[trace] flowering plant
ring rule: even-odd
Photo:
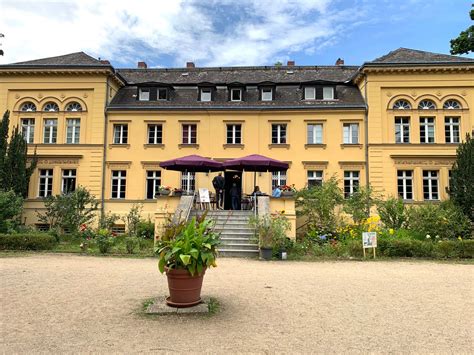
[[[160,192],[162,190],[170,190],[173,189],[169,186],[165,185],[160,185],[159,188]]]
[[[287,191],[296,192],[296,189],[294,184],[290,185],[292,186],[286,185],[281,186],[281,191]]]

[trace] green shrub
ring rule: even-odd
[[[393,197],[386,200],[380,200],[376,203],[377,207],[377,211],[380,217],[381,221],[385,226],[386,228],[399,229],[403,227],[407,219],[407,212],[404,204],[402,199]]]
[[[459,257],[464,258],[474,258],[474,240],[462,240],[458,245],[458,247]]]
[[[128,254],[133,254],[135,249],[139,244],[139,239],[136,237],[125,237],[124,240],[126,248]]]
[[[7,191],[9,192],[0,191],[0,233],[8,233],[11,229],[16,230],[16,228],[19,224],[19,217],[22,211],[23,207],[23,198],[15,193],[14,191]]]
[[[442,240],[434,244],[435,245],[434,250],[435,256],[443,258],[452,258],[459,257],[459,253],[460,249],[457,245],[461,243],[459,241],[447,240]]]
[[[108,230],[103,229],[99,229],[101,230],[98,230],[97,235],[95,239],[95,241],[101,253],[104,254],[108,253],[115,243],[115,239]]]
[[[363,256],[362,243],[360,239],[355,240],[355,239],[351,240],[347,240],[346,243],[346,251],[348,255],[348,256],[355,257],[361,257]]]
[[[155,225],[150,220],[146,221],[142,220],[137,225],[137,236],[146,239],[153,239],[154,237],[155,229]]]
[[[370,216],[370,210],[373,205],[375,200],[373,196],[373,189],[369,186],[360,186],[357,190],[348,197],[344,202],[343,211],[351,216],[354,223],[359,224]]]
[[[0,235],[0,250],[51,250],[56,244],[56,238],[48,234],[42,233],[36,233],[34,234],[6,234]]]

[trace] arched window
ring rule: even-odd
[[[460,104],[457,100],[451,99],[444,101],[443,109],[461,109],[461,105]]]
[[[59,108],[57,104],[53,102],[49,102],[45,104],[43,108],[43,111],[48,112],[58,112],[59,110]]]
[[[434,102],[426,99],[427,100],[424,100],[420,101],[419,106],[418,104],[418,109],[423,110],[432,110],[436,109],[436,106]]]
[[[75,112],[82,111],[82,106],[77,102],[72,102],[68,104],[66,108],[66,111],[70,111]]]
[[[21,107],[21,111],[26,112],[35,112],[36,110],[36,105],[34,103],[30,102],[25,102]]]
[[[393,109],[397,110],[402,110],[407,109],[405,110],[411,109],[411,106],[409,102],[405,100],[401,99],[395,102],[393,106]]]

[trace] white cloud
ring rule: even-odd
[[[215,1],[156,0],[152,1],[106,0],[97,1],[87,0],[56,1],[26,0],[2,0],[2,8],[0,16],[1,32],[5,34],[2,42],[5,55],[0,61],[6,63],[34,59],[80,51],[124,65],[143,60],[155,66],[160,65],[160,55],[174,57],[174,65],[181,66],[188,60],[193,60],[199,65],[249,65],[268,64],[299,51],[313,53],[326,45],[335,43],[341,34],[342,24],[346,31],[354,20],[361,21],[362,11],[355,15],[334,7],[334,1],[326,0],[242,0],[238,2],[229,0]]]

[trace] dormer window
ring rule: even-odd
[[[264,101],[272,101],[273,99],[273,88],[269,87],[265,87],[261,89],[261,100]]]
[[[201,88],[200,91],[200,101],[205,102],[210,102],[212,98],[212,89],[210,88]]]
[[[149,101],[150,99],[150,89],[148,88],[140,88],[139,91],[139,101]]]
[[[316,88],[314,87],[305,87],[304,92],[304,99],[307,100],[315,100],[316,98]]]
[[[230,97],[231,101],[236,102],[242,101],[242,89],[238,88],[232,88],[230,93]]]
[[[323,100],[333,100],[334,98],[334,88],[332,87],[323,87]]]
[[[158,88],[157,91],[157,99],[163,101],[168,100],[168,89],[166,88]]]

